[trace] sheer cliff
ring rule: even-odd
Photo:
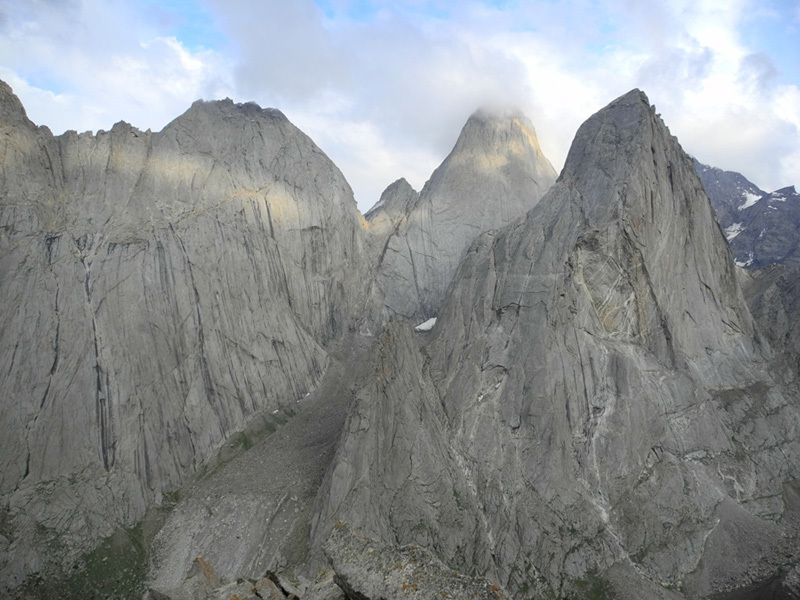
[[[691,162],[640,91],[633,91],[611,103],[579,128],[560,179],[523,220],[477,238],[459,266],[423,355],[405,332],[392,329],[372,353],[373,375],[362,381],[322,491],[314,537],[322,541],[338,518],[387,542],[432,546],[451,567],[488,575],[518,597],[552,593],[559,597],[587,593],[587,587],[623,598],[697,598],[774,575],[795,559],[800,416],[794,372],[772,365],[772,350],[759,332],[744,301],[732,256]]]
[[[314,517],[314,495],[329,464],[350,401],[349,384],[326,379],[319,391],[304,402],[293,422],[232,465],[226,466],[189,491],[170,516],[156,540],[151,573],[152,587],[165,595],[178,593],[195,556],[203,556],[225,577],[257,577],[265,568],[294,568],[305,560],[307,548],[311,550],[311,563],[321,567],[323,541],[309,546],[308,530]],[[536,170],[553,171],[538,149],[531,124],[519,115],[492,116],[478,112],[468,121],[454,150],[438,172],[420,195],[402,178],[387,187],[379,202],[366,215],[366,242],[371,260],[370,297],[358,329],[363,332],[379,332],[400,301],[407,303],[406,319],[417,318],[420,299],[415,281],[432,281],[435,275],[443,286],[455,267],[445,274],[443,260],[456,261],[475,234],[523,214],[542,194],[532,176],[540,177]],[[460,201],[462,210],[437,223],[435,232],[416,229],[413,224],[420,214],[420,202],[431,199],[431,185],[440,211],[451,210]],[[407,252],[416,247],[405,238],[408,231],[417,232],[421,244],[431,244],[429,258],[413,257],[421,270],[415,276],[411,254],[399,255],[397,243]],[[370,367],[356,367],[352,353],[338,357],[351,374]],[[399,278],[388,274],[388,267],[403,262],[410,270]],[[228,530],[243,532],[235,539],[221,539],[209,532]],[[244,472],[247,483],[235,483]],[[434,249],[436,239],[444,246]],[[434,436],[431,443],[444,444]],[[392,452],[386,446],[380,452]]]
[[[775,264],[766,268],[740,271],[741,284],[751,312],[774,349],[781,351],[794,362],[796,370],[800,374],[800,268],[790,269],[782,265]]]
[[[0,580],[4,587],[15,586],[25,575],[66,564],[116,528],[138,521],[149,507],[207,465],[235,433],[244,429],[255,415],[277,414],[314,389],[329,363],[327,345],[350,328],[365,299],[366,263],[361,219],[347,183],[328,157],[278,111],[229,101],[198,102],[159,133],[142,132],[122,122],[107,132],[54,135],[30,122],[8,86],[0,84],[0,370],[0,496],[3,508]]]

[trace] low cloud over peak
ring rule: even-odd
[[[108,128],[121,118],[141,128],[159,129],[197,99],[231,98],[279,108],[322,147],[345,173],[363,210],[375,202],[384,186],[402,176],[418,189],[451,148],[465,120],[481,105],[517,106],[532,120],[545,153],[559,169],[578,124],[614,97],[634,87],[643,88],[687,150],[709,164],[740,171],[764,188],[772,189],[800,181],[800,74],[784,50],[798,47],[799,15],[781,4],[738,0],[733,3],[673,1],[654,6],[622,0],[523,3],[479,1],[458,4],[413,0],[400,2],[329,0],[287,2],[198,0],[144,5],[130,1],[15,2],[0,0],[0,74],[22,99],[33,121],[59,131]]]

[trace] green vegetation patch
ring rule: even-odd
[[[163,524],[170,509],[153,509],[144,519],[131,528],[121,529],[102,541],[98,547],[84,555],[72,568],[71,572],[50,578],[33,575],[15,591],[16,598],[34,599],[87,600],[141,600],[145,590],[145,585],[149,564],[149,544]]]
[[[574,591],[566,597],[570,600],[613,600],[615,597],[612,587],[606,580],[594,572],[588,572],[585,578],[578,579],[573,581]]]

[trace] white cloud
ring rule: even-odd
[[[336,148],[336,162],[351,182],[357,182],[360,187],[354,191],[360,200],[360,207],[363,213],[377,201],[381,192],[388,184],[402,176],[418,191],[442,159],[441,155],[415,147],[398,151],[398,147],[388,145],[385,134],[372,122],[366,120],[350,119],[337,114],[325,114],[298,112],[288,116],[294,123],[302,123],[302,129],[323,148]]]
[[[637,84],[644,88],[662,112],[667,123],[687,150],[703,161],[722,168],[739,171],[763,188],[773,189],[795,181],[799,174],[791,158],[800,146],[800,131],[796,126],[800,105],[780,100],[797,93],[797,86],[778,83],[775,65],[767,54],[747,46],[740,32],[742,24],[752,7],[742,1],[734,3],[709,0],[681,10],[683,30],[666,48],[654,53],[637,75]]]
[[[48,125],[56,134],[68,129],[86,130],[109,129],[116,121],[125,120],[138,127],[159,129],[187,108],[194,98],[223,95],[230,87],[226,73],[228,61],[210,49],[191,53],[174,37],[160,35],[155,26],[127,2],[91,0],[67,2],[44,2],[40,1],[0,4],[5,30],[0,38],[0,75],[12,86],[25,105],[30,118],[35,122]]]
[[[456,25],[440,22],[420,21],[399,11],[382,8],[374,21],[366,24],[355,20],[330,22],[308,2],[290,5],[275,0],[252,5],[254,12],[243,10],[244,3],[216,3],[215,9],[229,36],[237,38],[240,60],[236,73],[237,87],[262,104],[278,105],[297,125],[308,132],[334,160],[349,178],[363,210],[372,205],[390,182],[404,175],[418,189],[449,150],[468,115],[483,103],[523,97],[525,71],[513,57],[476,42],[476,37]],[[349,99],[332,112],[326,105],[332,97]],[[252,26],[252,21],[269,23],[264,29]],[[356,140],[362,140],[366,147],[356,150]]]
[[[632,87],[643,88],[687,150],[706,163],[739,171],[767,190],[800,181],[800,82],[781,79],[779,58],[742,31],[765,6],[756,0],[676,0],[648,4],[633,0],[581,0],[492,3],[473,0],[457,4],[435,0],[375,1],[327,0],[325,13],[310,0],[201,0],[229,45],[204,49],[180,39],[169,13],[143,9],[132,0],[0,1],[0,74],[19,94],[33,120],[60,130],[108,128],[121,118],[141,127],[159,128],[185,110],[195,98],[230,97],[280,108],[330,155],[351,182],[363,211],[375,202],[384,187],[403,175],[418,189],[450,149],[468,115],[481,104],[512,104],[525,110],[535,124],[544,150],[559,169],[578,126],[592,113]]]

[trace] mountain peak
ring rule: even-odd
[[[555,180],[557,174],[541,150],[532,123],[521,112],[490,110],[484,108],[477,111],[467,120],[452,151],[432,175],[419,194],[407,194],[408,220],[389,241],[390,252],[380,267],[380,277],[384,282],[411,281],[413,286],[396,286],[388,293],[386,305],[390,311],[408,318],[425,320],[436,314],[449,282],[470,242],[479,233],[504,226],[523,215],[534,206]]]
[[[592,116],[579,127],[559,179],[584,188],[588,193],[582,196],[583,208],[590,222],[601,218],[600,214],[615,210],[623,202],[628,204],[637,200],[635,194],[621,194],[620,183],[629,180],[636,180],[638,185],[645,186],[646,172],[653,177],[668,176],[670,183],[677,174],[672,172],[677,169],[689,179],[697,179],[691,161],[683,152],[643,92],[634,89],[613,101]]]
[[[622,95],[610,104],[638,102],[650,108],[650,102],[645,92],[638,88],[634,88]]]
[[[513,108],[481,107],[469,117],[462,130],[452,152],[451,157],[462,152],[472,154],[478,151],[483,153],[496,155],[509,153],[521,155],[532,150],[537,155],[543,154],[533,125],[529,118],[520,110]]]
[[[601,569],[625,556],[638,563],[637,571],[657,574],[657,581],[680,581],[707,556],[716,558],[714,544],[688,544],[686,539],[706,540],[719,523],[705,489],[723,489],[720,474],[741,464],[723,451],[713,458],[717,465],[702,473],[689,461],[671,460],[710,447],[727,447],[730,433],[718,426],[727,407],[691,416],[695,429],[674,435],[690,411],[716,390],[745,388],[763,363],[760,343],[740,290],[731,256],[689,159],[640,91],[635,89],[602,108],[579,129],[561,178],[528,214],[525,220],[476,240],[451,283],[426,352],[432,357],[429,369],[451,425],[450,432],[470,469],[469,480],[484,482],[483,497],[500,498],[516,483],[504,478],[506,464],[525,464],[527,481],[548,483],[518,492],[514,503],[504,503],[505,522],[520,524],[517,539],[502,538],[502,552],[527,559],[542,573],[557,573],[570,559],[558,514],[581,514],[576,540],[609,536],[583,555],[588,566],[595,560]],[[504,583],[532,567],[521,560],[517,565],[506,563],[498,579]],[[653,469],[643,466],[654,446],[666,450]],[[693,519],[689,527],[663,527],[665,513],[681,524]],[[556,577],[554,589],[575,572]]]
[[[269,118],[288,122],[288,118],[279,110],[275,108],[263,108],[258,104],[254,102],[236,103],[230,98],[226,98],[221,100],[208,100],[198,99],[191,106],[179,119],[187,115],[200,114],[206,114],[212,116],[233,117],[238,116],[242,116],[250,118]]]
[[[24,107],[19,99],[10,86],[4,81],[0,80],[0,121],[19,124],[24,123],[33,125],[28,118]]]
[[[386,214],[395,217],[404,212],[410,209],[409,203],[414,201],[419,195],[408,182],[405,178],[400,178],[388,186],[383,192],[378,202],[365,213],[364,217],[367,221],[371,221],[381,214]]]
[[[590,117],[579,128],[565,163],[565,171],[579,171],[591,155],[591,160],[602,158],[596,153],[603,153],[607,155],[616,155],[629,151],[631,146],[641,142],[641,129],[647,120],[660,122],[644,93],[636,88],[613,101]],[[662,122],[660,127],[665,127]]]

